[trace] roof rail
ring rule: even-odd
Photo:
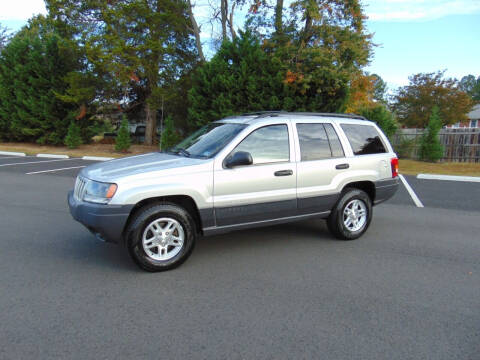
[[[360,115],[353,114],[349,113],[318,113],[300,112],[297,112],[292,114],[299,115],[317,116],[326,117],[331,117],[346,118],[350,118],[362,120],[367,120],[366,118]]]
[[[273,115],[281,113],[286,113],[288,112],[280,111],[256,111],[258,112],[254,112],[244,113],[239,116],[264,116]]]
[[[259,111],[257,112],[244,113],[239,116],[257,116],[257,118],[267,117],[272,115],[285,114],[311,116],[331,117],[344,118],[349,118],[361,120],[368,120],[364,117],[359,115],[347,113],[326,113],[304,112],[296,112],[274,111]]]

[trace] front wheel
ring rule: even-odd
[[[371,221],[372,215],[372,206],[370,198],[364,191],[358,189],[350,188],[343,192],[341,197],[332,211],[327,221],[328,228],[333,235],[339,239],[346,240],[351,240],[359,238],[367,229]]]
[[[147,271],[154,272],[170,270],[178,266],[188,258],[192,251],[195,243],[196,237],[195,225],[192,218],[186,210],[174,204],[157,204],[141,210],[132,222],[127,233],[128,234],[127,245],[129,253],[132,258],[138,266]]]

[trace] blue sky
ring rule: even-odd
[[[438,70],[446,70],[446,76],[460,78],[468,73],[480,77],[480,0],[362,0],[367,16],[367,29],[374,34],[373,40],[377,45],[371,64],[365,69],[370,72],[379,74],[387,83],[391,91],[397,87],[408,84],[408,76],[421,72],[434,72]],[[9,1],[1,0],[0,5],[0,24],[17,31],[32,15],[45,12],[44,0],[23,0]],[[207,47],[212,34],[211,27],[204,21],[208,17],[209,9],[207,0],[196,0],[195,13],[198,21],[202,26],[202,37]],[[236,23],[241,24],[243,20],[239,16]],[[286,0],[286,4],[292,0]]]

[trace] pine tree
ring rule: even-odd
[[[291,104],[296,102],[294,98],[288,98],[289,94],[278,64],[261,49],[258,39],[249,32],[241,33],[232,41],[224,41],[216,55],[208,62],[199,68],[193,77],[193,83],[188,95],[190,105],[188,110],[190,123],[193,127],[201,126],[211,121],[230,115],[246,112],[265,110],[293,110]]]
[[[127,117],[124,114],[121,124],[120,128],[117,134],[115,146],[115,151],[127,152],[130,147],[131,143],[130,133],[129,130]]]
[[[161,150],[170,148],[177,144],[180,140],[180,137],[174,126],[173,120],[171,116],[168,116],[165,120],[164,126],[162,130],[160,147],[161,145]]]
[[[435,162],[439,160],[443,157],[444,149],[439,140],[438,136],[439,132],[442,127],[442,121],[439,114],[439,108],[436,106],[434,106],[427,126],[421,140],[420,151],[420,159],[426,161]]]
[[[78,58],[72,46],[57,34],[48,20],[41,16],[34,18],[11,39],[0,55],[0,137],[7,140],[11,140],[55,144],[63,144],[72,116],[78,109],[75,105],[63,102],[55,94],[64,92],[67,87],[64,77],[70,72],[76,70],[78,66]],[[84,126],[90,125],[85,121]]]
[[[78,126],[74,120],[72,120],[68,128],[67,135],[64,140],[65,145],[71,149],[77,148],[78,146],[82,144],[82,140],[80,127]]]

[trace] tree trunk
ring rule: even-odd
[[[283,24],[282,20],[283,12],[283,6],[284,0],[277,0],[275,12],[275,30],[277,35],[278,35],[282,34],[283,30]]]
[[[154,145],[156,141],[156,110],[151,108],[150,103],[149,105],[147,101],[145,104],[146,124],[145,137],[144,144],[147,145]]]
[[[234,1],[232,4],[231,10],[229,16],[229,22],[228,20],[231,35],[233,41],[236,37],[236,33],[234,29],[233,19],[234,15],[234,11],[236,3]]]
[[[191,0],[189,0],[187,4],[187,10],[191,21],[194,34],[195,38],[196,45],[199,56],[202,62],[205,62],[205,58],[204,55],[200,38],[200,30],[197,23],[193,13],[191,2]]]
[[[228,4],[228,0],[221,0],[221,14],[222,34],[222,41],[228,40],[227,39],[227,20]]]

